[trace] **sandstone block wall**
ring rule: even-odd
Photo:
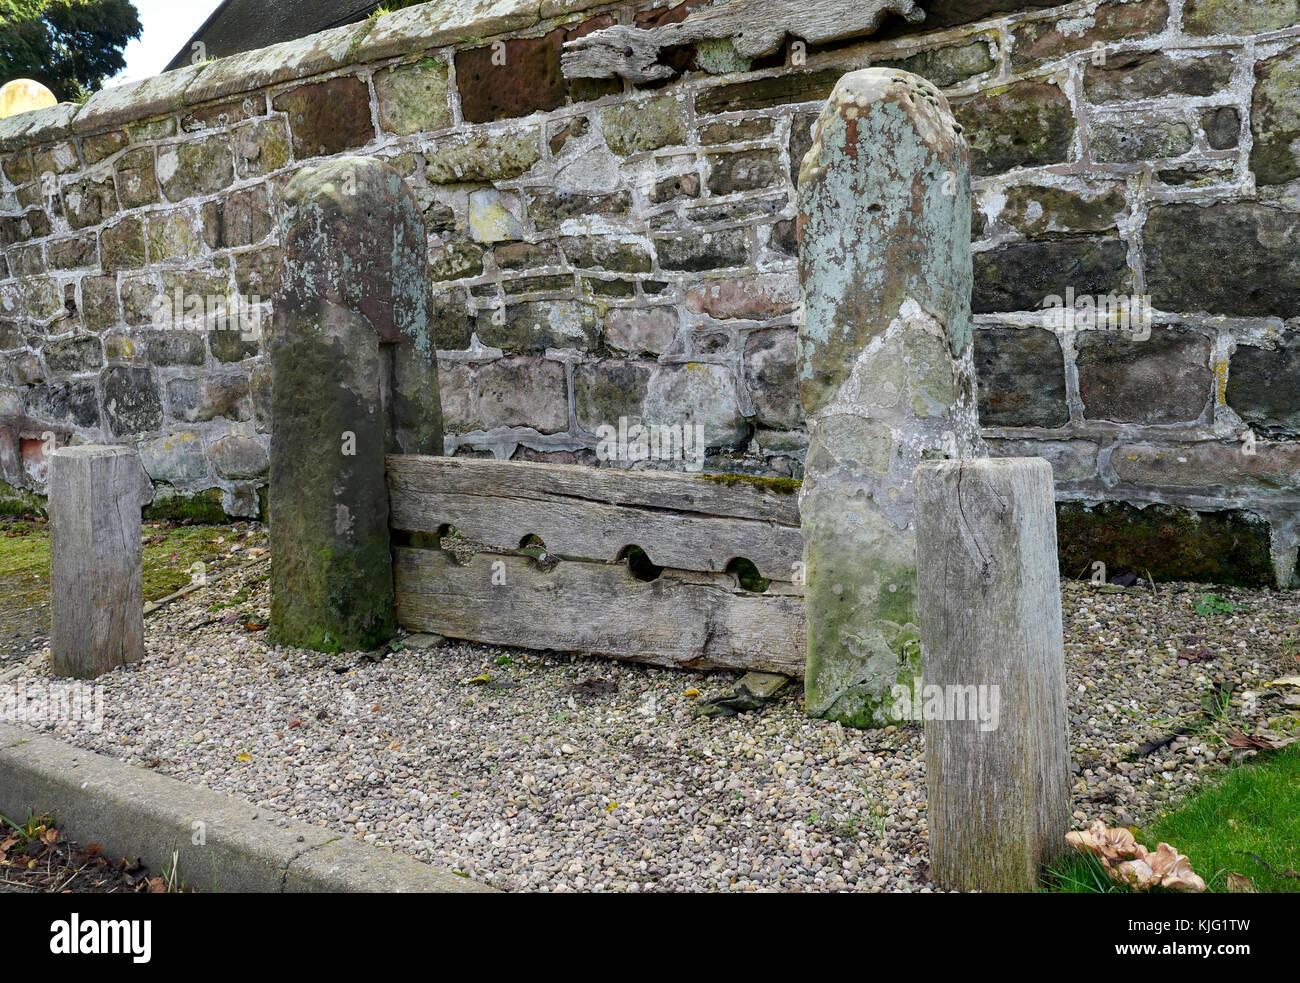
[[[232,295],[264,312],[279,259],[273,219],[285,184],[304,164],[345,152],[379,155],[406,175],[425,213],[435,305],[426,330],[439,355],[448,453],[597,463],[597,427],[629,421],[703,426],[710,468],[799,477],[807,439],[795,387],[796,275],[795,180],[816,111],[842,73],[871,65],[895,66],[927,77],[949,97],[972,148],[976,355],[983,431],[994,454],[1047,456],[1056,472],[1065,568],[1104,559],[1114,568],[1251,581],[1293,577],[1300,484],[1300,12],[1295,0],[920,1],[924,20],[888,16],[875,34],[744,60],[725,39],[668,50],[674,78],[645,84],[564,76],[562,43],[618,23],[649,27],[685,18],[704,3],[486,0],[430,4],[96,94],[88,101],[0,121],[0,478],[15,489],[44,489],[46,435],[136,445],[161,495],[215,493],[228,514],[256,515],[268,465],[269,377],[258,332],[207,307],[205,325],[158,319],[159,300]],[[1045,297],[1148,295],[1154,315],[1142,334],[1044,319]]]

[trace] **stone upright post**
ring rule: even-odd
[[[911,684],[919,670],[912,473],[922,458],[984,454],[978,432],[971,336],[970,190],[967,148],[943,95],[922,78],[895,70],[867,69],[841,77],[814,127],[812,148],[803,161],[799,181],[800,274],[805,316],[797,337],[800,396],[811,435],[800,502],[804,535],[808,653],[805,684],[807,713],[857,726],[881,726],[893,720],[891,687]]]
[[[932,872],[943,887],[956,890],[1034,891],[1043,865],[1064,849],[1069,820],[1069,758],[1064,653],[1052,465],[1037,458],[925,462],[916,471],[916,526],[924,691],[913,704],[924,709],[925,747]]]
[[[269,515],[272,556],[270,633],[274,642],[330,651],[368,649],[388,639],[396,630],[384,455],[389,452],[441,453],[442,426],[435,352],[428,336],[429,283],[425,223],[415,198],[396,170],[374,158],[354,157],[329,161],[301,170],[286,188],[281,226],[283,255],[268,345],[272,376],[272,422]]]
[[[58,675],[89,679],[144,656],[143,625],[141,509],[147,480],[135,451],[125,446],[84,445],[56,449],[49,458],[48,503],[51,526],[51,624],[50,647],[53,671]]]

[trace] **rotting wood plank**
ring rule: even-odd
[[[730,575],[666,570],[654,581],[640,581],[623,565],[564,560],[547,572],[526,556],[479,552],[463,566],[442,550],[396,547],[394,564],[398,620],[406,628],[489,644],[598,655],[668,667],[698,670],[752,670],[803,676],[806,632],[802,596],[795,586],[775,581],[764,594],[744,591]]]

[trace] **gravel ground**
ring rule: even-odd
[[[758,712],[708,720],[694,717],[694,703],[732,685],[734,673],[693,674],[593,659],[462,644],[338,656],[267,647],[257,627],[266,623],[266,566],[256,564],[153,614],[146,622],[149,655],[144,661],[105,676],[103,730],[63,724],[42,727],[71,743],[442,864],[510,890],[716,891],[791,890],[928,891],[924,768],[919,727],[858,731],[803,717],[798,686]],[[1262,683],[1300,669],[1300,594],[1169,584],[1125,591],[1072,582],[1064,585],[1076,827],[1094,819],[1139,825],[1234,756],[1223,737],[1284,711]],[[46,654],[29,657],[14,684],[40,685],[48,676]],[[1192,604],[1211,591],[1232,610],[1198,615]],[[1178,725],[1191,731],[1148,755],[1136,752]],[[1224,683],[1233,686],[1230,698],[1211,700]]]

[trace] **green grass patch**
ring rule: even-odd
[[[1229,872],[1248,876],[1260,893],[1300,893],[1300,877],[1287,877],[1286,872],[1300,872],[1300,745],[1293,745],[1230,768],[1227,773],[1180,803],[1175,804],[1137,837],[1150,849],[1165,841],[1190,859],[1194,871],[1205,880],[1210,892],[1226,892]],[[1053,865],[1047,876],[1048,889],[1064,893],[1128,893],[1112,884],[1097,860],[1074,852]]]
[[[144,526],[145,543],[142,550],[143,594],[146,601],[157,600],[189,584],[197,563],[203,563],[207,575],[244,559],[241,551],[231,555],[230,548],[242,532],[249,531],[244,546],[266,546],[266,533],[260,528],[251,531],[230,525],[207,526],[203,525],[177,526],[160,524]],[[31,601],[48,601],[50,553],[49,524],[24,521],[0,522],[0,583]]]

